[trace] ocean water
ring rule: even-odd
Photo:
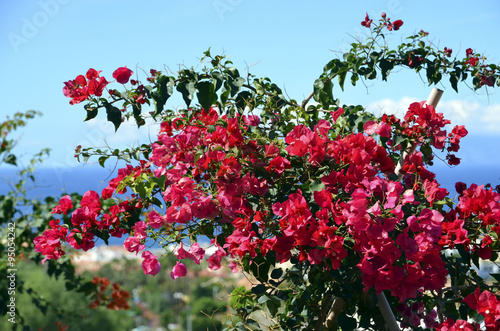
[[[98,166],[94,167],[78,168],[39,168],[34,172],[35,181],[28,180],[25,185],[27,192],[27,196],[32,199],[42,200],[46,197],[52,196],[58,198],[66,194],[73,193],[78,193],[83,195],[87,190],[94,190],[100,194],[103,188],[107,186],[107,182],[116,176],[116,173]],[[17,169],[1,167],[0,170],[0,195],[5,195],[12,190],[13,185],[18,182],[19,176]],[[120,238],[111,237],[109,241],[109,245],[122,245],[126,237]],[[95,246],[105,245],[104,241],[98,239]]]

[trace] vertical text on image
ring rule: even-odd
[[[15,223],[9,222],[7,227],[8,231],[8,240],[7,247],[8,255],[8,267],[6,276],[9,280],[7,290],[10,298],[7,303],[7,315],[9,316],[8,321],[15,324],[16,311],[16,304],[15,300],[16,288],[16,273],[17,269],[15,267],[16,251],[15,240],[16,236],[15,229]]]

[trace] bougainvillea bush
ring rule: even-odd
[[[367,16],[361,24],[369,30],[367,38],[353,42],[348,52],[326,64],[310,95],[302,103],[288,97],[270,79],[241,74],[225,57],[204,52],[202,71],[185,68],[174,74],[151,70],[144,79],[127,67],[120,67],[111,75],[116,81],[115,87],[94,68],[65,83],[63,91],[73,105],[84,102],[88,121],[104,112],[118,131],[122,121],[134,119],[140,127],[148,116],[162,125],[155,142],[126,150],[104,150],[78,146],[77,157],[96,159],[103,167],[107,159],[115,156],[128,162],[100,193],[89,190],[78,204],[64,196],[53,213],[64,215],[69,222],[51,221],[51,227],[35,239],[36,249],[48,259],[60,259],[68,245],[85,251],[93,247],[97,238],[123,237],[126,250],[141,256],[144,273],[170,272],[173,279],[187,274],[183,260],[207,261],[211,270],[227,266],[251,274],[256,279],[253,288],[235,287],[230,302],[240,319],[227,329],[360,329],[384,330],[389,321],[383,319],[377,304],[383,292],[401,328],[446,330],[483,328],[496,331],[500,326],[500,306],[496,274],[486,282],[471,268],[482,260],[494,261],[498,258],[500,222],[500,195],[489,186],[456,184],[458,199],[440,185],[428,167],[437,155],[453,166],[459,165],[460,140],[468,134],[465,126],[454,126],[426,101],[411,103],[403,118],[388,115],[374,116],[361,106],[343,105],[332,94],[343,89],[346,78],[353,86],[360,80],[388,79],[391,69],[402,68],[420,73],[432,85],[447,81],[458,92],[458,82],[471,80],[474,89],[500,86],[496,65],[485,63],[485,58],[468,48],[464,54],[456,54],[449,48],[439,49],[426,42],[428,33],[421,30],[393,48],[386,40],[386,36],[404,28],[401,20],[392,21],[384,15],[377,23]],[[148,248],[153,242],[165,248],[176,243],[177,265],[162,265],[162,254],[154,255]],[[166,106],[170,97],[178,92],[187,106],[182,109]],[[208,256],[200,243],[209,241],[215,252]],[[265,325],[253,315],[260,310],[268,317]],[[118,198],[129,193],[129,199]]]

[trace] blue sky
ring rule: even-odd
[[[39,1],[0,1],[0,72],[1,118],[18,111],[33,109],[43,112],[44,116],[31,122],[25,130],[18,146],[18,152],[27,155],[49,146],[53,153],[44,165],[62,169],[81,166],[72,157],[76,145],[103,145],[104,138],[112,147],[121,147],[154,139],[155,126],[137,132],[133,126],[126,126],[115,135],[111,126],[101,117],[93,121],[83,122],[85,115],[82,104],[71,106],[62,93],[63,82],[85,73],[92,66],[110,80],[114,69],[125,65],[135,71],[168,68],[175,71],[182,65],[199,67],[199,59],[210,46],[213,54],[225,52],[241,70],[250,65],[252,74],[269,77],[292,97],[298,100],[308,95],[323,66],[351,43],[354,37],[367,31],[360,24],[366,12],[376,20],[384,10],[392,20],[400,19],[405,22],[400,32],[391,36],[395,41],[420,29],[430,32],[429,39],[441,48],[447,47],[463,54],[468,47],[483,53],[494,63],[500,63],[500,44],[497,39],[500,28],[500,3],[496,0],[471,2],[462,0],[450,2],[389,0],[385,1],[291,1],[283,2],[235,0],[185,1],[43,0]],[[458,95],[445,83],[445,93],[438,108],[458,124],[466,124],[470,134],[463,143],[463,148],[459,154],[465,166],[492,166],[500,161],[499,145],[500,131],[500,91],[489,89],[489,97],[483,90],[475,94],[462,84]],[[431,90],[417,75],[400,72],[390,76],[390,83],[376,82],[367,89],[360,84],[355,88],[348,87],[343,94],[337,86],[333,92],[343,103],[364,105],[375,111],[379,109],[402,112],[412,100],[425,100]]]

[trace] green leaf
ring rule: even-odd
[[[338,323],[342,330],[355,330],[357,327],[357,322],[355,318],[347,316],[346,314],[340,314],[338,318]]]
[[[397,146],[401,144],[402,147],[405,148],[407,144],[408,140],[407,138],[402,135],[398,134],[395,134],[393,138],[394,142],[394,146]]]
[[[106,109],[107,115],[107,119],[114,124],[115,128],[115,132],[118,129],[122,122],[122,112],[116,107],[112,105],[105,101],[104,105]]]
[[[314,91],[314,99],[321,104],[322,107],[327,108],[334,103],[333,92],[333,84],[330,79],[325,80],[320,78],[315,81],[313,85]]]
[[[351,77],[351,83],[354,87],[356,84],[356,83],[359,79],[359,75],[357,74],[353,74]]]
[[[500,273],[492,274],[490,272],[490,276],[493,277],[498,283],[500,280]]]
[[[234,97],[236,94],[238,92],[245,82],[245,79],[241,77],[236,77],[238,78],[228,80],[228,83],[230,87],[231,92],[231,96]]]
[[[223,89],[222,87],[222,92],[220,96],[221,103],[222,107],[223,110],[225,106],[231,92],[231,87],[230,87],[228,82],[227,81],[224,85]]]
[[[157,78],[158,87],[157,90],[152,93],[152,97],[155,102],[156,111],[155,112],[155,116],[162,112],[167,101],[173,93],[174,79],[170,77],[162,75]]]
[[[262,296],[258,299],[258,303],[260,304],[264,304],[268,301],[272,299],[270,298],[266,295],[264,295]]]
[[[215,91],[218,91],[221,87],[223,83],[224,79],[223,74],[217,71],[214,71],[212,74],[212,76],[215,81]]]
[[[183,98],[188,108],[193,100],[194,94],[196,92],[195,81],[193,80],[189,80],[178,84],[176,88],[182,95]]]
[[[143,125],[145,125],[145,121],[143,117],[141,117],[141,115],[142,105],[137,103],[132,105],[134,118],[136,121],[137,126],[138,128]]]
[[[226,69],[227,73],[233,78],[238,78],[240,77],[239,72],[236,68],[232,67],[230,67]]]
[[[309,186],[309,190],[312,194],[313,193],[316,191],[320,191],[324,189],[325,188],[325,184],[319,180],[320,181],[313,181]]]
[[[15,165],[13,166],[17,166],[17,159],[15,155],[14,154],[10,154],[8,155],[4,158],[4,162],[8,164]]]
[[[265,285],[261,284],[259,284],[251,288],[252,293],[256,294],[257,295],[261,294],[266,292],[266,288]]]
[[[281,268],[278,268],[274,269],[271,273],[271,277],[272,279],[276,279],[276,280],[280,279],[283,274],[283,270]]]
[[[244,110],[247,105],[251,108],[249,109],[253,109],[253,94],[248,91],[241,91],[237,96],[235,100],[235,104],[241,114]]]
[[[394,61],[390,61],[384,58],[385,59],[381,59],[379,65],[381,69],[382,77],[384,81],[387,81],[387,78],[390,72],[394,67]]]
[[[102,156],[100,157],[99,157],[98,161],[100,165],[104,168],[105,166],[105,162],[108,158],[108,156]]]
[[[453,89],[458,93],[458,88],[457,83],[458,85],[458,79],[456,74],[455,73],[451,73],[450,76],[450,83]]]
[[[197,84],[196,88],[198,89],[197,96],[199,102],[203,109],[204,109],[208,112],[211,106],[217,102],[217,95],[215,92],[215,87],[212,81],[202,81]]]
[[[425,161],[427,161],[432,154],[432,149],[429,144],[425,144],[421,146],[420,150],[422,153]]]
[[[343,69],[339,70],[338,77],[339,85],[341,88],[343,92],[344,90],[344,83],[346,78],[347,72],[347,68],[341,68]]]
[[[232,291],[231,296],[230,303],[231,307],[236,308],[244,307],[246,306],[249,299],[247,295],[247,292],[244,286],[241,286],[236,288]]]
[[[472,261],[475,266],[479,269],[480,269],[479,256],[479,255],[476,250],[476,252],[472,253]]]
[[[87,115],[84,121],[87,121],[96,117],[98,113],[98,108],[89,107],[91,106],[86,104],[85,109],[87,111]]]

